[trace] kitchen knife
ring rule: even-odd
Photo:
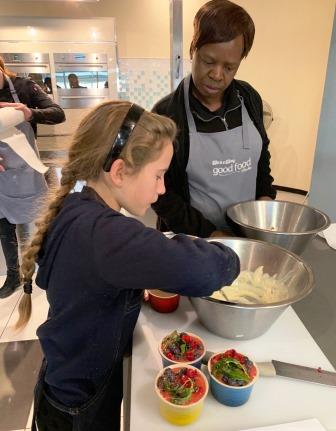
[[[316,368],[312,368],[294,364],[274,360],[270,362],[257,363],[258,368],[261,376],[270,377],[279,376],[301,380],[320,384],[332,386],[336,387],[336,373],[323,370],[320,367]]]
[[[336,387],[336,372],[326,371],[320,368],[312,368],[289,363],[273,360],[270,362],[257,362],[257,367],[258,367],[260,376],[265,377],[273,377],[278,376],[296,379],[321,384]],[[202,361],[203,364],[207,364],[208,360],[214,353],[207,351]]]

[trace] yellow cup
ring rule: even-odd
[[[198,369],[192,366],[184,364],[175,364],[177,365],[172,365],[161,370],[157,376],[155,382],[155,390],[157,395],[159,399],[159,405],[160,413],[164,419],[171,423],[175,425],[187,425],[192,423],[196,421],[199,417],[202,411],[203,407],[204,401],[207,395],[209,387],[208,382],[204,374]],[[201,377],[204,383],[205,390],[202,396],[199,400],[194,403],[187,405],[180,405],[174,404],[165,399],[161,394],[157,384],[158,380],[167,368],[176,369],[185,368],[189,368],[193,370],[196,370],[197,374]]]

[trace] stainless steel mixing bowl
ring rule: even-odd
[[[330,221],[327,215],[320,211],[314,208],[296,203],[283,201],[248,201],[235,204],[231,206],[227,209],[227,215],[237,233],[243,236],[279,245],[300,255],[311,239],[319,232],[325,229],[330,225]]]
[[[271,275],[277,274],[277,280],[284,282],[288,289],[288,299],[270,304],[236,304],[207,297],[203,298],[189,298],[201,323],[210,331],[225,338],[236,339],[251,339],[259,336],[266,332],[288,306],[304,298],[312,291],[314,282],[313,274],[310,268],[295,254],[278,246],[255,240],[243,238],[212,238],[207,241],[218,241],[233,249],[239,256],[241,264],[241,270],[255,271],[260,266],[264,266],[264,273]]]

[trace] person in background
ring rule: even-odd
[[[24,256],[22,268],[25,279],[24,296],[19,307],[20,315],[17,327],[21,327],[28,322],[31,306],[32,277],[38,262],[36,284],[46,291],[50,307],[47,321],[38,328],[37,332],[45,358],[35,393],[35,417],[39,431],[71,430],[84,431],[119,431],[122,393],[122,358],[130,343],[139,312],[144,289],[160,289],[188,296],[207,296],[224,285],[231,284],[240,272],[239,260],[234,251],[219,243],[210,243],[200,239],[193,240],[182,234],[170,240],[157,230],[146,227],[137,219],[120,214],[121,207],[136,216],[143,216],[152,203],[165,192],[164,177],[172,157],[176,127],[172,120],[146,111],[126,101],[111,101],[99,105],[83,119],[74,135],[69,151],[69,158],[62,170],[61,186],[52,196],[49,204],[37,224],[37,232]],[[85,181],[86,185],[81,192],[72,192],[77,181]]]
[[[83,86],[82,87],[79,83],[79,80],[77,75],[75,73],[71,73],[68,75],[68,79],[70,88],[88,88]]]
[[[223,236],[230,232],[226,219],[226,207],[240,201],[259,199],[274,199],[276,195],[270,170],[270,154],[268,150],[269,141],[264,127],[262,99],[255,89],[246,82],[234,79],[243,58],[247,56],[252,46],[255,32],[254,22],[243,8],[227,0],[212,0],[203,5],[197,13],[194,20],[194,33],[190,48],[192,63],[192,73],[182,81],[175,91],[161,100],[154,106],[153,111],[172,118],[178,125],[177,148],[166,176],[166,193],[152,206],[158,216],[158,228],[163,231],[181,232],[202,237]]]
[[[47,76],[47,78],[46,76],[44,80],[44,84],[43,88],[44,90],[47,94],[51,94],[53,93],[52,89],[52,85],[51,78]]]
[[[20,285],[20,273],[18,251],[18,242],[16,232],[16,225],[30,223],[34,218],[38,199],[43,196],[47,188],[43,175],[35,171],[6,144],[0,141],[0,238],[7,268],[7,276],[3,285],[0,289],[0,298],[5,298],[11,295]],[[37,129],[37,123],[46,124],[55,124],[63,122],[65,118],[63,110],[49,98],[41,88],[33,80],[18,77],[12,72],[6,68],[2,58],[0,56],[0,109],[6,107],[12,107],[23,112],[25,121],[16,127],[24,134],[36,153],[38,153],[35,141]]]
[[[44,89],[44,83],[43,78],[41,73],[29,73],[27,78],[35,82],[40,88]]]

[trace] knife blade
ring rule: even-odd
[[[336,372],[332,372],[321,369],[320,367],[314,368],[273,360],[270,362],[256,362],[261,377],[275,377],[277,376],[290,378],[320,384],[336,387]],[[202,361],[202,363],[206,365],[211,356],[215,353],[207,351]]]
[[[270,362],[257,363],[258,368],[261,376],[270,377],[274,376],[278,376],[301,380],[310,382],[320,384],[336,387],[336,373],[324,370],[319,367],[317,368],[313,368],[274,360]]]

